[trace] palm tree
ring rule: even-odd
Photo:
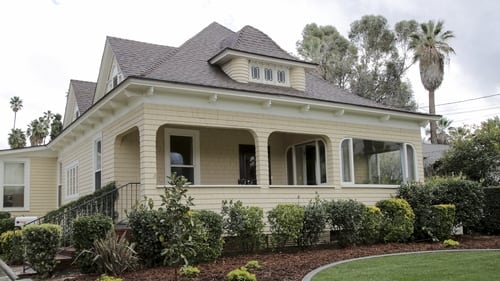
[[[15,96],[11,98],[10,102],[10,106],[13,111],[15,115],[14,116],[14,123],[13,128],[15,128],[17,112],[23,107],[22,100],[17,96]]]
[[[61,114],[57,113],[56,113],[50,126],[51,130],[50,131],[50,138],[51,142],[53,140],[61,133],[62,129],[62,118]]]
[[[41,116],[39,119],[35,119],[31,121],[31,122],[28,126],[27,133],[27,137],[28,135],[31,145],[32,146],[42,145],[44,139],[47,135],[49,131],[45,129],[43,123],[43,119]]]
[[[435,115],[435,103],[434,92],[441,84],[443,80],[445,59],[449,61],[449,53],[455,53],[453,48],[446,41],[455,37],[452,31],[443,31],[444,21],[438,21],[437,24],[433,21],[420,24],[420,31],[411,35],[410,49],[414,51],[414,62],[419,61],[419,65],[421,81],[424,87],[429,93],[429,113]],[[430,121],[431,135],[431,143],[437,143],[436,125],[435,121]]]
[[[451,125],[453,121],[444,117],[439,120],[438,120],[436,128],[437,144],[449,144],[450,138],[450,132],[454,130],[455,129]]]
[[[11,149],[22,148],[26,146],[26,136],[24,132],[20,129],[12,129],[10,134],[9,132],[8,142]]]

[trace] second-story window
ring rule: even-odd
[[[265,68],[264,72],[265,74],[265,80],[268,81],[273,81],[273,70],[270,68]]]
[[[252,82],[267,84],[283,86],[290,86],[289,82],[289,78],[286,77],[289,76],[289,69],[283,66],[272,64],[267,64],[262,62],[252,61],[249,64],[249,80]],[[262,75],[260,74],[262,69]]]
[[[286,83],[286,75],[284,70],[278,70],[277,73],[277,79],[278,83]]]
[[[261,79],[260,78],[260,68],[257,66],[253,66],[252,65],[251,70],[252,79],[257,80]]]

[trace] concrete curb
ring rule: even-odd
[[[403,255],[418,254],[432,253],[451,252],[460,252],[483,251],[500,251],[500,249],[458,249],[454,250],[438,250],[428,251],[406,252],[400,253],[386,254],[371,256],[362,257],[345,260],[336,262],[319,267],[310,272],[303,277],[302,281],[311,281],[314,276],[320,272],[329,268],[346,263],[350,262],[357,261],[374,258]]]

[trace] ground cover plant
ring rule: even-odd
[[[496,280],[500,274],[500,251],[473,251],[469,252],[451,252],[431,253],[413,254],[392,256],[373,258],[350,262],[332,267],[319,273],[313,277],[312,281],[346,281],[351,280],[362,281],[375,280],[379,281],[402,280],[409,281],[432,280],[449,281],[490,280]]]

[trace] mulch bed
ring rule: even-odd
[[[329,245],[306,250],[288,249],[284,252],[268,252],[256,254],[221,257],[214,262],[196,265],[201,271],[200,277],[188,279],[174,276],[174,268],[164,267],[138,270],[134,272],[127,273],[122,277],[127,281],[137,280],[188,281],[221,281],[226,280],[226,275],[229,271],[241,267],[251,260],[257,260],[261,266],[260,270],[256,271],[257,281],[300,281],[309,272],[318,267],[337,261],[360,257],[383,254],[406,252],[437,250],[447,249],[440,243],[420,242],[422,243],[393,243],[364,246],[358,246],[339,249]],[[461,237],[457,239],[461,244],[454,249],[500,249],[500,235],[499,236]],[[55,276],[52,280],[67,281],[71,280],[80,281],[96,281],[97,275],[81,275],[65,272]]]

